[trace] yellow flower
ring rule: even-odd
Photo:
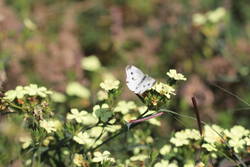
[[[165,155],[169,153],[170,153],[171,149],[171,145],[165,145],[160,149],[160,153],[161,155]]]
[[[193,15],[192,20],[194,25],[199,26],[205,24],[207,22],[207,18],[206,15],[200,14],[201,13],[197,13]]]
[[[101,68],[101,64],[99,60],[96,56],[90,56],[86,57],[81,60],[81,67],[86,70],[91,71],[96,71],[100,69]]]
[[[24,135],[26,136],[21,136],[19,139],[19,140],[22,144],[22,148],[25,149],[29,147],[32,142],[32,138],[28,135]]]
[[[225,8],[221,7],[217,8],[216,10],[208,12],[207,15],[207,19],[213,23],[217,23],[218,22],[224,18],[226,14],[226,12]]]
[[[36,30],[37,27],[35,23],[30,20],[29,18],[25,18],[23,22],[24,22],[25,27],[31,30]]]
[[[239,153],[240,150],[244,149],[244,145],[246,144],[245,140],[238,138],[232,138],[234,139],[230,139],[228,143],[232,148],[233,146],[234,151],[237,153]]]
[[[192,17],[193,23],[194,25],[199,26],[203,25],[209,22],[213,23],[217,23],[222,20],[226,16],[226,12],[225,8],[220,7],[220,8],[215,9],[217,10],[210,11],[204,14],[197,13],[193,15],[193,19]]]
[[[53,136],[49,136],[47,137],[43,140],[43,144],[44,146],[48,146],[50,142],[54,140],[54,137]]]
[[[114,132],[120,129],[121,129],[121,125],[112,125],[110,126],[106,126],[105,129],[106,130],[109,132]]]
[[[247,146],[250,146],[250,138],[248,137],[244,138],[245,141]]]
[[[169,161],[167,160],[161,160],[161,161],[156,163],[154,166],[155,167],[168,167],[169,165]]]
[[[231,131],[225,130],[225,132],[224,132],[226,136],[232,139],[239,139],[245,136],[248,136],[250,133],[250,131],[239,125],[236,125],[229,130]]]
[[[94,152],[94,159],[93,157],[92,162],[101,162],[102,163],[106,161],[115,162],[115,159],[109,156],[111,155],[109,151],[105,151],[102,153],[98,151],[96,152]]]
[[[75,82],[71,82],[67,85],[66,89],[66,93],[71,96],[76,96],[82,98],[89,98],[90,94],[90,91],[85,87],[80,84],[81,83]]]
[[[100,102],[101,101],[108,99],[108,95],[107,92],[101,90],[97,92],[97,98]]]
[[[202,148],[204,148],[208,151],[210,152],[215,151],[217,151],[217,148],[213,145],[215,144],[211,144],[206,143],[202,144]]]
[[[69,155],[71,153],[67,150],[64,150],[63,153],[65,155]]]
[[[50,94],[52,94],[52,92],[48,90],[46,89],[48,88],[42,87],[37,87],[39,86],[35,84],[31,84],[29,85],[24,87],[24,89],[27,93],[28,95],[32,96],[36,96],[36,95],[44,98],[45,97]]]
[[[184,145],[188,145],[189,144],[189,140],[186,139],[188,138],[183,137],[185,138],[172,137],[170,140],[171,144],[172,143],[177,147],[183,146]]]
[[[84,162],[84,159],[82,155],[80,154],[76,154],[78,153],[74,154],[73,163],[77,166],[82,166]]]
[[[103,127],[94,127],[84,132],[80,132],[76,135],[73,138],[73,140],[77,142],[77,143],[85,146],[86,147],[94,147],[100,144],[101,144],[103,138],[107,137],[108,133],[104,131],[103,132]],[[101,134],[101,137],[96,142],[96,138],[100,136]]]
[[[186,137],[187,135],[189,139],[197,140],[201,139],[200,133],[195,129],[186,129],[185,131]]]
[[[101,105],[95,105],[93,108],[93,112],[95,112],[101,109],[108,109],[109,107],[110,106],[106,103],[105,103]]]
[[[223,132],[223,129],[217,125],[214,125],[210,126],[206,125],[205,127],[204,125],[204,140],[208,143],[213,144],[217,142],[220,142],[221,141],[221,137],[223,137],[219,135]]]
[[[166,73],[169,77],[175,80],[186,80],[186,79],[183,74],[179,73],[176,73],[178,72],[174,69],[170,69],[169,72]]]
[[[100,83],[100,87],[105,90],[108,91],[112,90],[113,89],[118,89],[120,84],[120,81],[116,80],[105,80],[105,81]]]
[[[86,132],[79,132],[75,137],[74,135],[73,140],[82,145],[89,145],[93,144],[95,140],[89,136],[90,135]]]
[[[91,114],[86,111],[83,110],[79,112],[78,109],[73,108],[72,110],[71,108],[71,113],[73,114],[67,114],[67,119],[70,120],[74,120],[72,119],[76,120],[77,123],[81,123],[87,125],[89,125],[94,124],[98,122],[98,119]]]
[[[149,156],[144,154],[138,154],[136,155],[135,155],[131,157],[130,158],[131,161],[143,161],[144,162],[147,158],[148,160]]]
[[[25,166],[31,166],[32,161],[33,160],[29,159],[25,161]]]
[[[144,105],[143,106],[139,106],[138,109],[139,113],[142,114],[148,109],[148,107]]]
[[[126,113],[123,117],[123,121],[124,119],[127,123],[128,122],[132,120],[136,119],[136,116],[133,115],[129,113],[127,115]]]
[[[167,84],[165,84],[161,82],[157,82],[152,88],[152,89],[157,91],[159,93],[166,96],[168,98],[170,98],[171,95],[175,95],[175,89],[169,85]]]
[[[173,136],[170,140],[170,142],[176,145],[177,147],[185,145],[188,145],[190,141],[190,139],[193,140],[199,140],[201,138],[198,131],[193,129],[192,130],[188,129],[184,130],[183,130],[175,133],[174,138]]]
[[[153,125],[157,126],[161,126],[161,122],[158,120],[157,120],[156,116],[155,118],[149,119],[148,122]]]
[[[53,94],[52,92],[51,97],[52,101],[59,103],[62,103],[66,101],[66,96],[63,94],[59,92],[53,91]]]
[[[132,110],[136,108],[136,104],[132,101],[127,101],[129,102],[123,101],[119,101],[117,105],[114,110],[114,112],[122,112],[120,113],[124,114],[128,113],[131,109]]]
[[[150,136],[146,137],[146,141],[145,139],[146,143],[153,143],[154,141],[154,139]]]
[[[82,122],[81,123],[85,125],[93,125],[97,123],[98,122],[98,118],[96,118],[93,114],[87,113],[82,120]]]
[[[15,90],[10,90],[6,92],[5,91],[5,95],[4,99],[6,99],[12,101],[17,98],[18,99],[20,99],[24,97],[27,92],[22,86],[17,86]]]
[[[94,127],[92,128],[86,132],[90,135],[88,136],[96,138],[102,133],[103,133],[103,127]],[[105,132],[104,135],[101,136],[105,137]]]
[[[40,126],[45,129],[48,133],[54,132],[61,128],[61,122],[58,120],[41,120],[40,122]]]
[[[86,114],[88,114],[87,111],[80,111],[79,113],[78,109],[74,108],[72,110],[71,108],[71,113],[73,114],[67,114],[67,119],[70,120],[74,120],[72,119],[76,120],[77,123],[79,123],[83,122],[83,120]]]

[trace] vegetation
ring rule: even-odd
[[[240,166],[249,166],[250,138],[249,110],[250,104],[250,74],[249,37],[250,3],[246,0],[239,1],[193,0],[188,1],[132,0],[125,1],[117,0],[108,1],[100,0],[67,0],[55,1],[39,0],[35,1],[19,0],[0,0],[0,114],[0,166],[70,166],[95,167],[126,166],[165,167]],[[155,85],[141,94],[136,94],[127,88],[125,69],[126,65],[134,65],[156,80]],[[197,120],[199,114],[201,121]]]

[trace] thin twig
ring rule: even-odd
[[[202,124],[201,123],[199,111],[195,97],[192,97],[192,101],[194,109],[194,111],[196,115],[198,127],[199,131],[201,136],[203,136]]]
[[[211,85],[217,88],[218,88],[228,94],[234,97],[240,101],[248,106],[250,106],[250,104],[239,96],[235,94],[232,93],[224,88],[219,86],[219,85],[211,83],[210,82]]]

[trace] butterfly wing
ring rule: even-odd
[[[142,81],[145,76],[145,75],[141,70],[136,67],[132,65],[128,65],[126,68],[126,76],[127,76],[126,80],[128,88],[132,91],[136,93],[138,93],[137,91],[139,83]]]
[[[141,94],[145,92],[147,90],[151,88],[152,88],[156,81],[156,80],[149,76],[145,76],[147,77],[140,83],[138,87],[140,88],[138,88],[139,92],[137,93]]]
[[[126,73],[127,77],[126,80],[128,88],[132,91],[137,94],[141,94],[145,92],[145,91],[153,86],[155,82],[155,80],[147,75],[144,74],[141,70],[136,67],[132,65],[128,65],[126,68]]]

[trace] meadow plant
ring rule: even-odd
[[[152,128],[141,128],[135,129],[138,125],[147,124],[155,128],[161,126],[161,122],[158,116],[168,113],[178,115],[178,113],[168,110],[168,105],[173,96],[176,95],[176,86],[179,81],[185,81],[187,77],[173,69],[166,72],[167,82],[156,82],[153,87],[138,96],[141,101],[142,105],[138,105],[135,101],[131,101],[119,100],[123,84],[121,81],[112,79],[102,81],[96,97],[96,101],[84,108],[70,108],[64,113],[54,110],[54,105],[63,103],[73,96],[83,100],[90,99],[92,95],[91,90],[77,82],[71,82],[67,85],[65,93],[51,91],[44,87],[33,84],[26,86],[18,86],[13,90],[8,90],[1,99],[0,148],[0,165],[7,165],[18,162],[26,166],[78,166],[82,167],[99,166],[107,167],[114,166],[121,166],[134,167],[139,166],[170,167],[176,167],[180,166],[189,167],[201,167],[209,164],[218,165],[222,160],[226,159],[231,161],[236,165],[245,164],[242,159],[249,153],[250,143],[250,131],[239,125],[234,126],[230,129],[225,129],[217,125],[205,125],[201,135],[197,129],[186,129],[172,133],[169,139],[165,138],[159,143],[151,136]],[[88,61],[82,64],[83,68],[92,72],[97,72],[100,67],[100,64],[95,57],[90,57]],[[117,153],[122,149],[122,153]]]

